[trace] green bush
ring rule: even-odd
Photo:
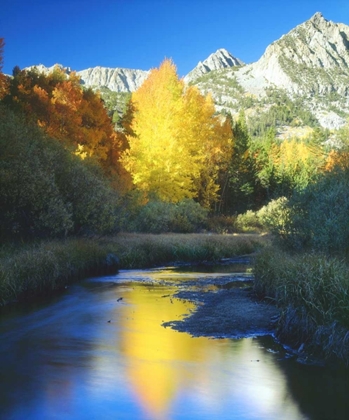
[[[288,201],[286,197],[281,197],[271,201],[266,205],[261,208],[256,214],[259,222],[262,227],[267,230],[273,232],[277,232],[281,234],[285,231],[285,227],[288,221],[289,213],[287,206]]]
[[[62,165],[57,172],[57,182],[61,193],[66,203],[70,204],[74,233],[78,234],[95,233],[103,234],[118,231],[120,222],[119,207],[119,199],[117,193],[110,187],[108,182],[104,177],[101,170],[95,162],[84,161],[70,154],[67,157],[64,167]]]
[[[0,235],[1,239],[33,237],[48,237],[65,236],[71,233],[77,234],[89,232],[94,233],[103,233],[115,231],[118,223],[117,204],[117,197],[107,181],[97,167],[87,161],[83,161],[65,148],[57,141],[49,138],[37,127],[28,125],[21,117],[14,114],[4,107],[0,107]]]
[[[236,228],[238,231],[247,232],[259,231],[263,228],[259,220],[257,213],[251,210],[247,210],[246,212],[237,216],[235,224]]]
[[[174,218],[174,211],[175,209],[173,204],[160,201],[150,201],[145,205],[141,207],[138,214],[136,218],[130,227],[133,230],[137,232],[150,233],[156,233],[169,232],[171,222]]]
[[[207,223],[207,219],[208,211],[192,200],[186,199],[178,203],[177,203],[175,207],[174,218],[171,225],[171,231],[181,233],[185,233],[196,232],[206,227]]]
[[[187,233],[196,232],[206,226],[207,220],[207,210],[203,208],[197,203],[190,199],[186,199],[178,203],[171,203],[155,200],[150,201],[145,205],[139,206],[137,211],[133,210],[133,214],[128,218],[124,219],[123,229],[127,231],[150,233],[163,233],[168,232]]]
[[[349,230],[349,170],[338,170],[331,173],[324,174],[317,182],[309,185],[304,191],[297,193],[289,200],[288,209],[288,216],[285,225],[285,235],[280,232],[285,244],[291,248],[302,250],[307,249],[329,253],[348,252]]]
[[[280,197],[280,198],[273,200],[259,210],[255,212],[251,210],[237,216],[235,222],[235,226],[236,230],[245,232],[258,231],[267,231],[272,233],[285,234],[286,230],[286,226],[289,221],[290,213],[288,206],[288,200],[284,197]]]

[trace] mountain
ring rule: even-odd
[[[50,67],[47,67],[42,64],[38,64],[40,65],[36,65],[25,68],[24,70],[31,70],[35,69],[40,73],[48,74],[52,72],[53,72],[54,69],[58,67],[59,68],[65,72],[68,76],[72,71],[73,70],[69,67],[64,67],[64,66],[60,64],[56,64]]]
[[[98,88],[105,87],[116,92],[131,92],[137,90],[148,76],[149,71],[120,68],[108,68],[99,66],[97,67],[91,68],[76,72],[81,77],[81,83],[87,87],[94,87]],[[59,64],[49,67],[40,64],[38,65],[29,67],[26,69],[31,69],[35,68],[40,72],[47,74],[53,71],[56,66],[63,70],[69,75],[73,70],[69,67],[64,67],[63,65]]]
[[[236,114],[241,107],[249,109],[252,116],[259,115],[272,106],[276,99],[275,95],[279,97],[286,95],[288,100],[302,107],[309,117],[309,113],[317,120],[319,125],[325,128],[338,128],[345,123],[349,112],[349,26],[332,22],[325,19],[321,13],[316,13],[311,19],[301,24],[279,39],[268,46],[265,52],[257,62],[241,67],[235,67],[213,71],[190,81],[195,84],[205,93],[211,92],[215,100],[218,110],[225,110]]]
[[[204,93],[211,92],[218,111],[229,112],[236,115],[242,107],[258,134],[263,126],[277,125],[280,132],[287,126],[306,126],[336,129],[345,124],[349,114],[349,26],[326,20],[322,14],[318,12],[307,21],[301,24],[268,46],[262,56],[257,62],[246,65],[224,49],[220,49],[198,64],[184,79],[186,83],[196,85]],[[83,85],[103,89],[102,95],[117,92],[120,97],[118,101],[126,100],[127,96],[124,92],[132,92],[140,86],[148,75],[149,71],[118,68],[95,67],[78,72]],[[39,64],[39,71],[53,71]],[[63,68],[67,73],[71,72],[71,68]]]
[[[341,96],[348,96],[349,66],[349,26],[334,23],[325,19],[321,13],[316,13],[312,18],[294,29],[269,46],[261,58],[247,69],[241,73],[240,81],[248,88],[251,78],[258,79],[261,88],[273,85],[284,88],[291,93],[302,94],[327,94],[336,90]]]
[[[88,87],[106,87],[111,90],[117,92],[131,92],[137,90],[148,76],[149,71],[137,70],[121,68],[115,68],[96,67],[76,72],[80,76],[83,84]]]
[[[215,70],[219,70],[224,68],[228,68],[236,66],[241,66],[245,64],[242,61],[232,55],[225,49],[219,49],[214,53],[210,55],[207,59],[202,62],[200,61],[196,67],[189,73],[185,76],[184,80],[188,83],[207,73]]]

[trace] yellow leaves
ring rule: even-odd
[[[129,130],[135,134],[127,137],[129,144],[129,150],[123,154],[122,160],[126,168],[132,175],[134,183],[142,190],[149,192],[156,192],[160,198],[169,201],[177,201],[186,197],[192,197],[190,177],[188,175],[188,169],[179,163],[178,152],[184,152],[179,129],[182,115],[182,98],[184,86],[182,81],[178,80],[175,67],[171,61],[166,60],[159,69],[152,70],[151,74],[138,91],[132,95],[132,102],[134,109],[134,117]],[[185,152],[181,154],[182,162],[186,160]]]
[[[131,173],[134,183],[142,190],[148,193],[156,193],[160,199],[176,202],[186,198],[198,197],[200,189],[207,188],[214,192],[209,196],[214,197],[218,189],[216,184],[217,172],[216,168],[218,164],[229,158],[229,148],[232,133],[228,123],[221,124],[218,118],[214,116],[215,110],[211,96],[204,97],[196,87],[185,88],[183,81],[178,78],[174,64],[169,60],[165,60],[159,69],[152,70],[148,78],[140,88],[132,96],[132,107],[134,111],[134,116],[129,131],[133,134],[127,136],[129,144],[129,150],[123,154],[122,161],[126,169]],[[212,182],[200,183],[204,172],[205,178],[210,177]]]
[[[83,161],[88,155],[88,153],[84,150],[84,146],[80,144],[78,144],[77,148],[74,153],[75,155],[80,157]]]
[[[279,167],[287,168],[291,168],[295,169],[299,164],[307,165],[313,162],[322,160],[323,156],[320,148],[311,145],[301,141],[295,139],[283,141],[280,145],[274,145],[272,153],[274,164]]]
[[[279,145],[275,144],[272,150],[271,157],[274,172],[277,178],[287,182],[295,188],[301,189],[306,187],[316,174],[323,170],[325,159],[324,151],[319,147],[300,140],[292,139],[294,140],[285,140]]]

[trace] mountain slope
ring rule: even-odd
[[[275,114],[273,107],[278,106],[280,110],[272,117],[268,116],[270,121],[275,120],[276,125],[288,124],[321,126],[332,129],[338,128],[344,124],[349,114],[349,26],[328,21],[319,12],[310,18],[268,46],[262,56],[257,62],[247,65],[224,49],[220,49],[201,62],[184,78],[185,82],[197,85],[201,91],[212,94],[218,111],[228,111],[235,115],[241,108],[247,109],[247,114],[256,120],[271,111]],[[131,92],[139,88],[148,75],[149,71],[114,68],[95,67],[78,72],[84,85],[120,93]],[[53,71],[40,65],[39,71]],[[277,113],[288,114],[279,118]],[[69,74],[70,68],[64,70]]]
[[[246,78],[264,79],[264,86],[272,84],[298,94],[319,93],[329,93],[335,89],[340,95],[348,96],[349,91],[346,85],[349,80],[349,27],[343,24],[337,24],[327,20],[320,13],[316,13],[312,18],[294,29],[269,46],[261,58],[255,63],[251,65],[249,76],[242,72]]]
[[[213,71],[192,81],[205,93],[211,92],[217,105],[218,110],[226,110],[235,113],[241,108],[249,109],[251,116],[259,116],[261,112],[266,112],[275,102],[275,95],[281,97],[285,94],[288,101],[295,102],[307,112],[308,118],[310,112],[317,121],[320,126],[331,129],[338,128],[345,123],[349,110],[349,26],[342,24],[337,24],[327,20],[320,13],[316,13],[313,17],[268,46],[264,54],[257,62],[238,68],[234,67],[217,71]]]
[[[115,68],[96,67],[76,72],[81,78],[83,84],[88,87],[106,87],[115,92],[131,92],[137,90],[148,76],[149,71],[138,70],[119,68]]]
[[[196,67],[189,73],[185,76],[184,80],[188,83],[205,74],[212,71],[237,66],[241,66],[245,64],[239,59],[230,54],[227,50],[223,49],[219,49],[214,53],[210,55],[207,59],[202,62],[200,61]]]
[[[99,88],[106,87],[112,91],[120,93],[124,91],[128,93],[137,90],[148,76],[149,71],[120,68],[109,68],[97,66],[97,67],[87,69],[77,72],[81,79],[82,84],[87,87]],[[41,64],[29,67],[26,69],[32,69],[36,68],[38,71],[46,74],[52,72],[56,66],[62,69],[68,76],[73,70],[69,67],[64,67],[63,65],[59,64],[49,67],[48,67]]]

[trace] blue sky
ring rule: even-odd
[[[184,76],[201,61],[220,48],[225,48],[235,56],[248,63],[258,60],[268,45],[299,24],[310,18],[315,12],[320,11],[327,20],[349,24],[349,0],[149,0],[1,0],[0,25],[0,37],[5,37],[4,73],[11,74],[14,66],[24,67],[37,64],[49,66],[59,63],[76,70],[80,70],[96,66],[133,68],[146,70],[159,66],[164,58],[172,58],[176,65],[180,76]]]

